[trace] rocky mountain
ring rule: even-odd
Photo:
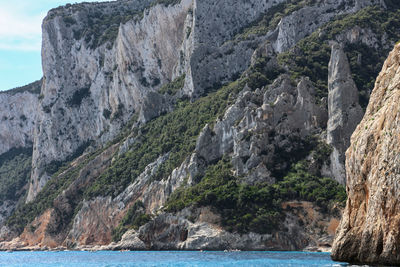
[[[358,263],[381,264],[396,265],[400,264],[399,237],[398,201],[399,197],[398,182],[400,175],[399,133],[400,123],[399,118],[400,112],[398,104],[400,100],[399,76],[400,64],[400,45],[396,45],[386,61],[376,83],[365,116],[351,137],[351,145],[347,152],[346,168],[348,176],[348,198],[346,208],[335,240],[332,257],[337,260]]]
[[[103,249],[265,249],[296,250],[321,246],[329,250],[345,198],[345,155],[351,134],[362,117],[375,79],[389,50],[400,37],[400,5],[389,1],[265,0],[236,1],[186,0],[122,0],[114,2],[74,4],[51,10],[43,22],[43,78],[40,95],[31,94],[31,100],[14,93],[24,107],[33,109],[26,117],[26,129],[6,128],[25,137],[23,144],[18,135],[3,138],[5,167],[10,166],[8,152],[29,147],[33,151],[26,160],[32,162],[22,170],[31,174],[29,183],[22,182],[23,190],[17,209],[10,209],[0,233],[3,249],[53,247],[83,248],[96,246]],[[5,105],[1,112],[23,120],[22,115]]]
[[[36,109],[39,103],[38,97],[41,89],[41,81],[37,81],[29,85],[11,90],[0,92],[0,112],[1,116],[0,131],[0,178],[1,182],[0,187],[0,224],[3,224],[5,220],[14,210],[18,202],[22,202],[28,187],[28,183],[30,178],[34,129],[37,117]]]

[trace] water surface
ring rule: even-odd
[[[49,266],[114,266],[172,266],[176,267],[189,266],[210,267],[256,266],[326,266],[324,267],[334,266],[338,267],[347,265],[342,263],[338,263],[331,260],[329,253],[282,252],[179,252],[175,251],[161,252],[144,251],[142,252],[120,252],[103,251],[99,252],[0,252],[0,266],[32,266],[36,267]]]

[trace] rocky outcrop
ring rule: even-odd
[[[45,211],[41,216],[39,216],[24,229],[23,233],[19,236],[18,240],[28,246],[37,246],[53,248],[62,245],[68,234],[68,224],[72,222],[76,208],[81,202],[82,192],[90,183],[110,166],[112,158],[118,147],[116,144],[107,148],[97,155],[92,156],[84,155],[72,162],[69,168],[59,174],[55,179],[68,180],[72,174],[77,177],[56,197],[53,202],[53,206]],[[2,238],[9,240],[7,235],[2,234]],[[100,233],[101,228],[97,226],[96,230]],[[108,240],[105,234],[102,238]],[[82,209],[87,207],[84,203]],[[92,218],[94,222],[99,221]],[[111,223],[109,227],[113,227]],[[83,234],[80,238],[84,238]]]
[[[13,148],[23,148],[32,147],[34,129],[37,116],[36,108],[39,102],[38,98],[41,84],[39,81],[31,85],[35,90],[20,90],[16,89],[0,93],[0,154],[3,154]]]
[[[215,1],[184,0],[161,4],[155,0],[124,0],[115,2],[69,5],[50,11],[43,24],[43,59],[44,77],[42,91],[34,111],[32,177],[27,201],[32,201],[49,180],[54,179],[45,190],[57,187],[57,195],[50,195],[51,201],[41,195],[37,198],[42,215],[31,209],[28,202],[29,219],[24,217],[15,234],[3,227],[0,233],[2,239],[9,240],[20,234],[13,242],[0,244],[0,249],[15,248],[136,249],[204,249],[287,250],[329,248],[338,220],[338,211],[329,203],[323,209],[314,203],[291,199],[278,207],[283,223],[269,234],[240,233],[225,231],[219,214],[211,207],[189,207],[177,213],[167,213],[164,208],[170,196],[178,189],[183,190],[200,182],[206,170],[222,159],[229,158],[233,175],[240,186],[268,187],[292,175],[312,176],[316,183],[331,180],[321,177],[326,174],[344,183],[344,153],[351,133],[363,113],[358,103],[357,88],[352,79],[348,60],[340,45],[333,45],[329,73],[329,98],[323,97],[326,80],[316,82],[309,72],[294,73],[288,66],[281,65],[279,54],[292,48],[303,38],[313,33],[323,36],[331,34],[317,29],[337,16],[351,13],[381,1],[296,1],[296,6],[283,0]],[[196,99],[240,77],[238,81],[223,87],[216,95],[227,109],[202,117],[189,130],[185,125],[177,131],[193,130],[192,143],[177,159],[176,150],[182,147],[178,137],[166,146],[151,147],[152,154],[139,155],[130,162],[115,165],[152,139],[146,139],[146,123],[159,130],[158,116],[178,108],[177,117],[181,120],[180,108],[197,104],[211,97]],[[366,28],[352,27],[334,36],[338,42],[359,43],[378,49],[386,38]],[[129,225],[122,228],[135,227],[124,235],[120,243],[111,243],[115,231],[137,203],[141,203],[141,211],[152,220],[140,227]],[[172,93],[159,89],[176,78],[185,84]],[[327,139],[333,148],[331,170],[327,171],[329,148],[324,143]],[[107,184],[118,179],[120,170],[126,170],[122,184]],[[173,170],[158,181],[160,168]],[[129,169],[136,164],[143,171],[140,175]],[[296,174],[295,165],[309,167]],[[109,194],[99,192],[104,184]],[[318,71],[325,72],[327,66],[317,67]],[[293,51],[304,49],[301,43]],[[222,97],[219,92],[231,92]],[[327,55],[324,50],[318,57]]]
[[[157,93],[161,85],[185,74],[185,85],[178,95],[196,98],[236,78],[250,66],[252,54],[259,45],[268,41],[277,53],[287,51],[300,40],[337,15],[351,13],[380,1],[364,1],[358,4],[351,1],[325,1],[313,4],[301,4],[299,9],[285,16],[277,28],[264,35],[253,35],[249,38],[237,38],[243,29],[256,22],[273,7],[284,4],[284,0],[270,1],[264,0],[238,1],[233,6],[230,0],[212,1],[183,0],[169,5],[159,4],[154,0],[129,1],[123,2],[70,5],[50,11],[43,24],[43,61],[44,79],[42,91],[43,97],[36,112],[38,117],[35,129],[32,178],[27,201],[31,201],[51,177],[54,167],[73,159],[90,145],[97,147],[115,137],[126,122],[136,113],[143,123],[171,110],[173,103],[171,97]]]
[[[335,239],[332,256],[334,260],[358,263],[400,265],[400,260],[399,207],[400,191],[398,187],[398,182],[400,178],[400,162],[399,151],[400,137],[399,133],[400,125],[400,112],[399,108],[400,94],[399,84],[400,80],[400,45],[397,45],[388,57],[376,82],[365,116],[357,127],[351,139],[351,145],[347,152],[347,159],[346,164],[348,201]]]
[[[332,217],[325,217],[320,210],[308,202],[292,202],[288,203],[283,203],[283,209],[288,211],[286,219],[283,223],[288,231],[283,231],[272,234],[262,234],[251,233],[245,234],[231,233],[224,230],[219,226],[221,218],[208,207],[195,210],[190,209],[186,209],[176,215],[168,214],[163,214],[159,216],[153,221],[143,226],[137,231],[131,231],[126,233],[120,242],[112,244],[102,249],[118,249],[141,250],[145,249],[162,250],[215,250],[228,249],[251,250],[297,250],[305,248],[307,245],[314,246],[323,245],[320,240],[329,240],[325,233],[333,234],[338,222],[338,218]],[[322,231],[315,231],[314,227],[319,227]]]
[[[258,41],[250,45],[242,44],[240,49],[206,64],[203,60],[205,53],[208,57],[214,47],[219,46],[234,35],[241,27],[257,19],[262,12],[267,10],[274,4],[269,1],[255,1],[240,3],[234,7],[227,1],[220,1],[217,8],[212,1],[200,1],[184,0],[177,4],[166,6],[157,4],[149,9],[151,1],[127,1],[127,8],[138,15],[119,26],[115,40],[107,40],[108,36],[97,36],[106,40],[95,42],[96,36],[83,36],[80,34],[99,14],[104,17],[114,16],[113,12],[121,7],[116,4],[96,4],[92,10],[90,4],[84,4],[77,8],[71,6],[50,11],[43,24],[43,66],[45,79],[42,92],[44,96],[38,109],[39,116],[35,131],[33,162],[32,181],[27,200],[32,200],[50,178],[51,174],[46,167],[68,160],[70,156],[83,149],[91,142],[103,143],[114,137],[134,112],[140,114],[140,119],[145,122],[169,110],[171,105],[167,99],[156,92],[160,85],[186,72],[185,94],[195,96],[203,93],[203,89],[215,84],[216,80],[224,76],[227,80],[234,74],[238,74],[247,68],[249,60]],[[229,70],[228,74],[213,71],[226,59],[226,64],[239,68],[218,68],[222,71]],[[219,76],[214,79],[205,72],[210,70]],[[231,16],[236,12],[241,12],[241,16]],[[203,81],[205,77],[210,77],[210,81]],[[227,51],[232,49],[223,48]]]
[[[356,1],[356,4],[352,1],[321,1],[316,5],[307,5],[302,8],[283,18],[280,22],[277,29],[277,36],[273,46],[278,53],[284,52],[291,48],[300,40],[312,33],[319,27],[330,21],[334,16],[357,12],[361,9],[371,5],[375,5],[379,4],[380,0],[369,0],[365,1]]]
[[[43,24],[43,67],[45,79],[42,90],[43,97],[38,108],[38,117],[35,130],[32,181],[27,200],[32,200],[50,178],[51,173],[45,167],[68,159],[78,151],[83,149],[91,142],[97,144],[105,143],[119,133],[120,128],[136,111],[145,121],[157,116],[167,108],[161,96],[157,96],[154,92],[163,83],[172,78],[172,70],[178,61],[180,44],[185,37],[183,26],[189,10],[192,6],[192,0],[183,0],[180,4],[171,6],[158,5],[144,12],[143,10],[151,1],[127,1],[127,8],[143,14],[143,18],[139,20],[133,19],[115,29],[118,33],[115,40],[111,39],[94,48],[93,40],[88,43],[93,37],[76,36],[76,32],[90,26],[90,18],[114,16],[113,12],[124,5],[114,3],[109,6],[103,3],[93,6],[86,4],[77,9],[73,7],[50,11]],[[149,95],[149,101],[144,100]]]
[[[209,164],[218,160],[225,154],[230,154],[236,175],[243,176],[248,183],[255,184],[262,182],[274,182],[277,175],[290,167],[291,162],[299,151],[303,150],[303,141],[308,136],[321,133],[321,128],[326,125],[327,111],[324,107],[317,104],[319,101],[315,94],[315,89],[310,81],[305,77],[295,86],[287,75],[281,75],[272,85],[252,92],[248,87],[240,94],[235,104],[228,108],[222,120],[217,122],[212,131],[207,125],[202,132],[197,142],[196,151],[198,156]],[[283,162],[277,159],[286,155],[288,160]]]
[[[14,174],[29,173],[30,167],[23,162],[19,161],[20,166],[14,166],[10,167],[6,166],[8,161],[12,161],[16,158],[21,160],[21,154],[25,155],[27,161],[29,161],[34,137],[34,130],[37,117],[37,113],[36,108],[39,102],[39,96],[41,85],[41,80],[25,86],[2,92],[0,92],[0,158],[1,178],[6,178],[7,182],[0,178],[0,183],[4,183],[1,188],[3,196],[7,190],[15,190],[15,196],[11,199],[2,199],[0,206],[0,227],[4,224],[5,220],[12,214],[19,200],[23,198],[27,187],[27,183],[29,179],[26,179],[25,184],[21,184],[17,177],[12,177],[10,168],[14,168],[18,167],[20,173],[12,172]]]
[[[327,143],[331,145],[333,149],[331,156],[331,172],[335,180],[342,184],[346,184],[345,157],[345,152],[350,144],[350,139],[351,135],[363,116],[363,111],[359,104],[358,90],[352,78],[350,68],[347,57],[339,43],[333,43],[332,48],[331,57],[329,65],[329,69],[328,88],[329,92],[328,97],[328,106],[329,118],[327,126]]]

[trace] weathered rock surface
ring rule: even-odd
[[[283,209],[288,211],[286,219],[283,223],[288,231],[282,231],[272,234],[262,234],[251,233],[245,234],[231,233],[224,230],[219,226],[221,218],[207,207],[196,210],[186,209],[176,215],[168,214],[163,214],[158,216],[151,222],[143,226],[137,231],[128,232],[119,243],[110,245],[104,249],[119,249],[121,248],[133,250],[149,249],[160,250],[215,250],[228,249],[251,250],[300,250],[304,248],[308,245],[314,246],[323,245],[319,240],[330,239],[326,235],[320,233],[329,233],[332,235],[338,223],[338,218],[332,217],[325,217],[312,203],[306,202],[289,202],[283,204]],[[323,231],[315,231],[317,227]]]
[[[34,142],[32,184],[29,190],[27,201],[32,200],[51,176],[44,168],[51,163],[64,161],[75,152],[83,148],[90,142],[103,143],[114,137],[119,131],[122,125],[136,112],[141,114],[145,121],[165,111],[165,106],[156,103],[146,104],[147,95],[158,88],[160,84],[172,78],[172,69],[177,63],[180,46],[185,35],[183,27],[188,11],[192,6],[192,0],[183,0],[181,4],[167,7],[158,5],[145,12],[141,21],[132,20],[120,26],[115,41],[111,40],[93,49],[84,38],[76,40],[74,32],[90,24],[84,16],[93,16],[90,6],[84,5],[79,9],[68,8],[50,11],[43,24],[43,69],[45,78],[42,90],[44,97],[39,106]],[[133,10],[140,12],[152,1],[127,1],[127,5]],[[107,4],[102,4],[96,8],[107,15],[112,15],[112,10],[107,9]],[[77,22],[70,26],[65,19],[68,15]],[[161,96],[152,96],[150,100],[162,103]]]
[[[339,43],[333,43],[332,48],[331,57],[329,65],[329,70],[328,87],[329,92],[328,97],[328,106],[329,118],[327,126],[327,143],[331,145],[333,149],[331,156],[331,169],[332,175],[340,184],[345,184],[346,180],[345,161],[345,150],[349,147],[351,135],[360,121],[364,113],[359,103],[358,90],[352,78],[349,63],[347,57]]]
[[[119,146],[113,145],[106,149],[101,153],[92,159],[89,159],[83,167],[79,169],[82,158],[86,158],[86,154],[72,162],[70,168],[59,174],[56,179],[66,179],[66,175],[71,171],[78,170],[77,177],[53,202],[53,207],[45,211],[42,215],[38,217],[25,228],[23,232],[18,239],[29,246],[39,245],[40,246],[45,246],[49,248],[56,248],[63,244],[68,234],[68,225],[73,219],[75,209],[81,201],[81,193],[87,185],[97,177],[109,167],[113,156]],[[101,233],[100,238],[109,242],[110,238],[103,234],[100,227],[96,228],[97,233]],[[2,239],[8,240],[13,235],[6,232],[1,234]],[[99,221],[98,219],[92,217],[92,221],[85,225],[88,228]],[[79,238],[84,239],[89,239],[89,236],[80,235]],[[97,214],[96,211],[101,213],[101,210],[94,209],[91,214]],[[83,204],[82,209],[87,209],[87,205]],[[87,228],[86,233],[91,234]],[[106,227],[112,227],[111,223]],[[1,229],[5,231],[6,229]]]
[[[315,89],[310,81],[305,77],[295,86],[287,75],[282,75],[270,86],[252,92],[248,87],[240,94],[235,104],[228,108],[223,118],[216,123],[212,131],[207,125],[202,132],[197,142],[196,151],[199,157],[208,163],[221,159],[224,154],[230,154],[236,175],[243,177],[247,183],[252,184],[267,182],[274,183],[276,175],[290,167],[291,161],[278,160],[283,154],[295,159],[297,152],[303,149],[303,141],[309,136],[320,133],[327,120],[327,110],[319,105],[315,93]]]
[[[400,238],[399,229],[400,225],[399,208],[400,191],[398,182],[400,178],[400,112],[399,108],[400,98],[400,45],[396,45],[386,61],[375,85],[365,116],[357,127],[351,139],[351,145],[347,152],[347,159],[346,164],[348,201],[334,243],[332,258],[336,260],[358,263],[381,264],[400,265]]]
[[[114,199],[108,198],[99,198],[86,202],[76,217],[70,234],[73,238],[67,241],[68,246],[78,248],[107,243],[102,239],[105,235],[110,241],[111,231],[133,202],[142,201],[148,212],[154,216],[154,220],[144,226],[137,232],[132,232],[117,244],[113,244],[103,249],[143,249],[143,243],[146,249],[214,249],[229,248],[233,249],[262,250],[266,249],[295,250],[302,249],[309,245],[317,246],[320,238],[332,238],[338,219],[332,215],[328,216],[319,211],[313,211],[314,207],[309,203],[286,203],[285,209],[289,207],[299,211],[293,213],[288,209],[285,224],[289,232],[280,232],[275,235],[263,235],[252,233],[245,235],[230,233],[220,228],[218,216],[207,209],[198,211],[187,210],[180,214],[158,214],[172,192],[183,185],[189,186],[197,182],[193,179],[203,172],[206,165],[219,160],[225,154],[229,154],[236,158],[234,166],[238,175],[243,176],[243,181],[249,184],[275,181],[275,177],[271,174],[272,170],[289,168],[289,161],[276,166],[274,154],[276,150],[286,150],[288,154],[301,148],[301,142],[290,144],[285,140],[288,136],[301,140],[311,134],[318,133],[321,125],[326,124],[327,111],[316,103],[314,88],[307,79],[302,79],[296,87],[287,76],[283,75],[271,86],[253,92],[245,89],[234,104],[227,110],[223,118],[215,124],[212,130],[208,124],[203,130],[198,139],[195,151],[167,179],[160,181],[152,181],[152,176],[160,165],[167,159],[168,155],[163,156],[153,163],[122,193]],[[310,225],[305,232],[298,218],[310,218],[303,224]],[[312,228],[318,224],[323,225],[324,231],[316,233]],[[262,146],[266,147],[271,151],[263,154]],[[328,231],[332,222],[336,225]],[[191,223],[189,218],[198,217]],[[307,214],[301,217],[298,212]],[[244,138],[247,134],[251,138]],[[267,167],[272,166],[270,171]],[[286,112],[292,116],[285,115]]]
[[[42,81],[38,81],[23,87],[17,88],[3,92],[0,92],[0,157],[1,155],[0,166],[5,163],[3,161],[11,159],[8,157],[18,157],[20,151],[24,151],[24,153],[31,153],[34,136],[34,130],[37,117],[37,113],[36,108],[39,102],[39,95]],[[13,212],[19,200],[20,196],[17,194],[15,199],[2,201],[0,208],[0,228],[4,222]],[[28,186],[21,185],[19,186],[25,190]],[[23,199],[23,191],[21,194]]]
[[[13,148],[21,148],[32,147],[34,130],[35,124],[37,117],[36,107],[38,106],[39,100],[38,101],[39,93],[34,93],[30,91],[19,91],[11,90],[6,92],[0,93],[0,154],[3,154]],[[34,87],[40,88],[41,84],[39,81],[31,85]]]
[[[71,5],[50,11],[43,25],[43,63],[45,76],[41,95],[32,114],[36,115],[33,139],[34,144],[32,180],[27,201],[33,200],[53,174],[49,167],[60,166],[63,162],[73,160],[70,170],[84,163],[74,179],[54,200],[51,207],[26,226],[22,235],[8,243],[1,244],[0,249],[52,249],[65,247],[79,249],[208,249],[296,250],[319,247],[328,249],[338,222],[337,217],[309,202],[285,202],[282,207],[286,218],[281,229],[270,235],[230,233],[222,229],[220,218],[210,208],[188,209],[176,214],[165,213],[163,207],[171,194],[178,188],[194,185],[208,167],[226,156],[231,157],[234,173],[246,185],[272,184],[287,174],[292,164],[304,159],[315,160],[305,147],[310,139],[324,140],[329,111],[328,140],[334,148],[332,171],[342,183],[345,176],[343,171],[344,153],[352,131],[361,117],[356,87],[352,79],[347,59],[341,48],[334,45],[330,67],[329,105],[308,77],[300,77],[295,81],[288,75],[281,75],[270,85],[260,88],[244,87],[223,116],[205,126],[198,139],[193,153],[165,179],[156,182],[152,177],[171,154],[167,152],[152,163],[118,196],[107,196],[83,199],[84,189],[103,173],[116,158],[129,151],[131,144],[142,141],[133,134],[86,162],[85,154],[79,158],[81,151],[94,151],[118,135],[125,124],[136,114],[140,121],[131,129],[140,132],[140,125],[172,109],[178,97],[196,98],[236,78],[250,66],[255,66],[260,56],[265,60],[265,72],[279,70],[277,54],[291,48],[299,41],[336,16],[350,13],[381,1],[302,1],[297,10],[284,16],[276,28],[263,35],[251,34],[248,39],[240,36],[242,30],[258,21],[270,8],[287,1],[251,0],[247,1],[213,0],[186,0],[170,5],[153,5],[155,0],[126,0],[119,2]],[[111,243],[113,231],[127,212],[138,201],[143,202],[146,213],[154,219],[137,230],[129,230],[119,243]],[[356,27],[340,36],[343,42],[362,43],[377,49],[379,42],[373,32]],[[185,86],[175,96],[163,95],[158,92],[160,86],[185,74]],[[114,28],[99,23],[125,12],[129,15]],[[5,241],[16,237],[4,227],[0,235]],[[68,170],[54,179],[64,179]],[[312,173],[320,171],[321,166],[313,167]],[[88,34],[90,29],[97,29],[96,33]]]
[[[317,5],[309,5],[302,8],[283,18],[280,22],[277,29],[278,33],[274,45],[275,50],[279,53],[284,52],[293,47],[296,43],[316,30],[317,28],[331,20],[334,16],[356,12],[365,7],[379,4],[380,0],[368,0],[364,1],[345,1],[319,1]]]
[[[96,146],[103,144],[117,135],[121,128],[136,111],[142,123],[171,110],[171,98],[156,93],[161,85],[185,74],[185,85],[180,95],[195,98],[237,77],[250,66],[252,54],[259,45],[268,40],[276,53],[288,50],[300,40],[337,15],[352,13],[366,6],[378,3],[378,0],[361,2],[345,1],[325,1],[309,4],[283,18],[277,29],[266,34],[245,39],[236,38],[241,31],[273,7],[285,1],[281,0],[269,1],[265,0],[237,1],[234,6],[229,0],[217,1],[183,0],[176,4],[166,6],[161,4],[153,5],[155,0],[128,1],[123,2],[71,5],[50,11],[43,24],[43,59],[44,81],[42,91],[43,97],[37,110],[38,118],[35,126],[32,181],[26,201],[31,201],[51,177],[50,167],[70,159],[90,144]],[[129,19],[121,21],[120,25],[107,28],[103,22],[110,17],[118,17],[126,13]],[[94,22],[100,24],[96,33],[84,30],[93,27]]]

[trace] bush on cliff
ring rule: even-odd
[[[308,76],[317,88],[320,97],[327,97],[328,91],[328,66],[331,50],[329,44],[329,40],[336,40],[338,36],[351,29],[358,27],[362,29],[370,30],[377,36],[377,47],[368,46],[360,42],[353,44],[346,42],[344,47],[350,63],[352,75],[355,82],[360,93],[360,103],[364,109],[367,106],[370,92],[373,88],[376,79],[382,67],[383,63],[391,49],[393,45],[383,46],[382,40],[394,43],[400,39],[400,14],[399,7],[387,10],[384,10],[377,6],[373,6],[365,8],[354,14],[339,17],[334,21],[328,23],[319,30],[302,40],[291,50],[277,56],[280,64],[286,66],[294,79],[304,76]]]
[[[171,196],[166,204],[166,211],[171,212],[176,212],[181,210],[186,207],[193,206],[197,207],[210,206],[214,208],[221,216],[222,220],[222,226],[229,231],[242,233],[253,232],[264,234],[280,228],[285,217],[281,205],[284,201],[299,200],[314,202],[321,208],[323,212],[328,212],[336,204],[343,206],[346,199],[345,188],[330,178],[318,177],[310,174],[308,170],[308,161],[301,161],[293,165],[291,171],[281,180],[274,184],[260,184],[253,186],[244,184],[240,182],[240,178],[233,175],[232,168],[228,158],[224,158],[215,165],[209,167],[204,176],[199,183],[191,187],[183,187],[175,191]]]

